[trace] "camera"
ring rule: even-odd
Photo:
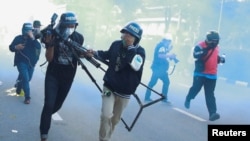
[[[175,62],[173,63],[178,63],[179,61],[175,56],[172,60]]]
[[[171,60],[175,61],[173,62],[177,64],[179,61],[179,59],[177,59],[176,55],[172,55],[170,58],[170,60]]]
[[[45,29],[41,30],[41,36],[44,37],[47,35],[53,34],[52,33],[52,31],[55,24],[55,22],[58,16],[56,13],[54,13],[51,18],[51,22],[50,25],[48,25]]]

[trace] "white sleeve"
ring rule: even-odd
[[[136,71],[138,71],[141,67],[143,62],[143,58],[139,55],[137,53],[133,58],[130,64],[131,67]]]

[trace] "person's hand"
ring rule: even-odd
[[[167,54],[167,57],[171,59],[172,59],[176,58],[176,54],[172,53],[173,54]]]
[[[46,35],[43,39],[44,44],[45,42],[46,47],[50,47],[53,46],[54,40],[54,36],[51,34]]]
[[[88,49],[86,53],[85,52],[85,56],[90,58],[94,56],[95,52],[93,49]]]
[[[30,30],[27,34],[29,38],[31,38],[33,41],[35,38],[33,32]]]
[[[24,49],[25,45],[24,47],[24,44],[17,44],[15,47],[16,50],[20,50]]]

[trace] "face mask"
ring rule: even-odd
[[[64,39],[66,39],[74,32],[75,28],[66,28],[63,34]]]
[[[128,46],[125,40],[122,40],[122,43],[124,47],[127,47]]]
[[[133,42],[132,44],[130,39],[127,39],[129,38],[125,36],[128,36],[123,33],[121,36],[121,40],[122,40],[123,47],[127,47],[126,48],[129,46],[132,46],[133,44]],[[134,37],[133,36],[133,38],[134,38]]]
[[[206,41],[207,46],[210,48],[214,48],[218,45],[218,41],[209,41],[211,42]]]

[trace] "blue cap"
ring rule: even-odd
[[[28,34],[26,33],[33,29],[33,27],[31,23],[24,23],[22,27],[22,34],[24,35]]]

